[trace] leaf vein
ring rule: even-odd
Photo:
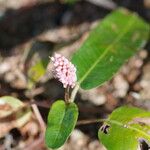
[[[84,79],[91,73],[89,72],[93,72],[92,71],[95,67],[103,58],[109,51],[115,43],[117,43],[127,32],[133,24],[135,20],[133,19],[134,15],[129,19],[128,23],[129,22],[127,25],[127,26],[122,33],[122,34],[119,35],[117,39],[116,37],[116,41],[115,39],[110,46],[107,47],[109,48],[106,48],[105,52],[100,56],[98,60],[97,59],[91,67],[89,67],[89,69],[78,82],[80,85]]]
[[[130,126],[127,125],[127,128],[131,130],[133,130],[141,134],[142,135],[144,135],[150,142],[150,135],[147,133],[146,133],[139,129],[134,127]],[[107,122],[109,122],[113,124],[115,124],[119,126],[124,127],[124,123],[123,125],[122,123],[115,120],[107,120]]]

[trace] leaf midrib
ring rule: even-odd
[[[150,135],[146,133],[139,129],[129,125],[129,127],[127,124],[127,127],[128,129],[133,130],[139,133],[145,137],[150,141]],[[107,122],[111,122],[109,123],[115,124],[119,126],[124,127],[125,124],[122,123],[118,121],[114,120],[107,120]]]
[[[63,116],[60,122],[60,127],[58,131],[59,134],[62,128],[62,123],[64,119],[64,117],[66,114],[66,108],[67,110],[66,106],[65,104],[65,113],[64,111]],[[59,136],[59,135],[58,133],[54,141],[54,145],[56,145],[56,142]]]
[[[108,49],[107,47],[103,54],[98,58],[100,59],[97,59],[94,63],[85,74],[79,81],[78,83],[81,84],[84,79],[91,73],[89,72],[93,72],[92,71],[95,67],[103,58],[109,51],[113,46],[113,45],[119,41],[127,32],[130,28],[134,22],[136,20],[133,19],[134,15],[132,15],[132,18],[131,16],[128,22],[129,22],[127,25],[127,26],[122,33],[122,34],[119,35],[117,39],[116,37],[116,40],[113,41],[112,44],[111,43],[109,47],[108,45]]]

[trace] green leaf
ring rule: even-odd
[[[44,59],[46,60],[41,60],[36,63],[35,65],[30,68],[28,74],[30,79],[35,82],[39,81],[42,76],[46,73],[46,68],[48,64],[49,60],[50,59]]]
[[[99,140],[106,146],[107,150],[137,150],[138,147],[140,143],[140,139],[144,139],[146,142],[150,142],[150,112],[145,112],[147,111],[138,108],[132,107],[128,107],[124,106],[126,107],[121,107],[117,109],[111,114],[109,118],[100,129],[98,133]]]
[[[77,68],[77,72],[78,82],[83,89],[89,89],[93,88],[102,84],[106,81],[112,78],[112,77],[129,57],[133,55],[136,51],[144,46],[148,38],[149,34],[149,25],[145,23],[142,19],[135,14],[128,11],[124,9],[120,9],[115,11],[109,15],[102,21],[98,24],[96,28],[92,31],[87,39],[80,48],[73,56],[72,61]]]
[[[28,80],[27,87],[28,89],[32,89],[36,84],[36,83],[40,81],[45,74],[47,69],[47,67],[49,60],[48,56],[51,55],[53,48],[53,43],[49,42],[39,41],[33,41],[28,49],[25,50],[23,57],[25,68],[27,70],[27,74]]]
[[[75,126],[78,116],[78,109],[75,103],[71,103],[67,104],[63,101],[61,100],[57,101],[56,101],[52,106],[48,116],[48,123],[46,131],[45,136],[46,145],[50,148],[58,148],[63,145],[71,133]]]

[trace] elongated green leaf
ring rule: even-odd
[[[147,24],[135,14],[131,13],[124,9],[120,9],[115,11],[109,15],[101,22],[98,25],[90,34],[87,40],[83,44],[79,50],[73,55],[72,61],[77,68],[77,72],[78,82],[83,89],[90,89],[100,85],[111,78],[116,73],[123,63],[139,49],[144,46],[148,38],[149,34],[149,25]]]
[[[64,101],[60,100],[56,102],[52,105],[52,106],[48,116],[48,123],[46,131],[45,136],[46,145],[51,148],[58,148],[63,145],[69,136],[71,132],[74,128],[77,120],[78,114],[78,109],[75,103],[72,103],[66,104]]]
[[[140,140],[143,139],[147,142],[150,142],[150,112],[147,112],[143,110],[133,107],[123,107],[116,109],[110,116],[108,120],[105,123],[100,129],[98,133],[99,138],[102,143],[106,146],[107,150],[137,150],[138,147],[140,143]]]

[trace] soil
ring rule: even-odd
[[[43,1],[39,0],[0,0],[0,96],[4,96],[6,95],[13,96],[18,98],[32,108],[32,114],[30,119],[22,127],[14,126],[8,126],[4,123],[5,128],[0,129],[0,150],[45,150],[47,149],[44,143],[44,133],[47,115],[50,107],[53,102],[58,99],[63,99],[64,95],[64,91],[62,86],[58,81],[54,79],[50,70],[51,66],[48,67],[48,71],[40,81],[29,88],[29,83],[27,80],[27,73],[31,65],[38,61],[41,58],[45,58],[51,55],[56,51],[58,51],[69,58],[76,49],[81,45],[91,29],[96,25],[98,21],[103,19],[105,16],[118,7],[124,7],[135,12],[148,22],[150,21],[150,4],[149,0],[115,0],[108,4],[93,3],[92,0],[84,0],[78,1],[71,5],[63,2],[63,0],[47,0]],[[145,48],[141,50],[128,61],[113,78],[113,79],[102,86],[88,91],[80,90],[77,96],[76,101],[80,111],[79,120],[88,120],[98,118],[105,118],[116,108],[123,105],[130,105],[139,107],[150,111],[150,95],[149,91],[150,87],[150,42],[148,42]],[[66,144],[60,149],[63,150],[105,150],[104,146],[98,141],[97,132],[101,125],[100,123],[92,123],[85,125],[77,125]],[[148,150],[147,143],[142,144],[144,150]],[[2,136],[2,130],[6,129],[4,133]],[[0,121],[0,128],[2,123]]]

